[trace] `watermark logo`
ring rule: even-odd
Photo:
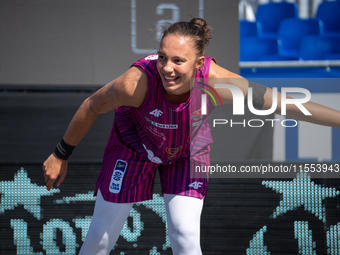
[[[311,98],[311,93],[307,89],[301,88],[286,87],[282,88],[281,95],[281,115],[286,115],[287,107],[288,104],[294,104],[302,111],[304,115],[312,115],[302,104],[308,102]],[[228,89],[232,93],[233,99],[233,115],[244,115],[244,104],[245,98],[243,93],[241,89],[234,85],[226,84],[216,84],[215,88],[219,89],[221,88]],[[254,114],[262,116],[271,114],[275,112],[277,108],[278,99],[277,92],[277,88],[275,87],[272,88],[272,105],[270,109],[264,110],[260,110],[256,109],[253,105],[253,88],[249,87],[247,94],[248,96],[247,101],[249,110]],[[201,110],[202,115],[207,115],[207,95],[202,93],[201,98]],[[306,96],[303,98],[287,98],[287,93],[300,93]],[[217,96],[222,106],[222,102],[220,97],[214,88],[208,85],[207,85]],[[198,88],[208,93],[213,100],[216,106],[216,101],[211,92],[202,88]]]
[[[263,116],[273,114],[277,109],[278,103],[279,101],[281,110],[280,114],[284,116],[287,114],[288,105],[294,105],[305,115],[311,115],[311,113],[302,105],[311,99],[311,93],[307,89],[295,87],[283,87],[281,90],[281,96],[279,99],[277,86],[272,88],[272,98],[271,107],[268,109],[255,109],[253,102],[253,88],[249,86],[247,93],[247,104],[250,112],[258,116]],[[215,84],[214,88],[209,85],[205,84],[203,85],[210,89],[198,88],[207,93],[201,95],[201,115],[207,115],[207,95],[209,95],[216,106],[217,104],[214,95],[208,90],[211,90],[217,97],[222,106],[222,100],[216,89],[227,89],[232,95],[233,115],[245,115],[245,97],[243,91],[237,86],[229,84]],[[225,124],[230,123],[231,127],[234,125],[239,125],[253,127],[262,127],[265,122],[271,122],[273,128],[275,122],[280,120],[278,119],[266,119],[265,121],[260,119],[253,119],[241,122],[233,122],[233,120],[221,119],[213,119],[213,125],[214,127],[219,124]],[[298,125],[296,120],[287,119],[281,122],[282,126],[287,127],[294,127]],[[289,93],[301,94],[305,97],[295,98],[286,98]],[[290,122],[294,122],[291,126],[286,124]]]
[[[211,92],[206,89],[202,88],[198,88],[205,92],[208,93],[207,94],[201,94],[201,114],[203,115],[207,115],[207,95],[208,94],[214,102],[215,106],[217,106],[216,100],[215,99]],[[214,88],[206,84],[203,85],[205,85],[211,90],[214,92],[218,99],[221,105],[222,105],[222,102],[220,97]]]

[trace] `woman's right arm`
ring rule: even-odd
[[[91,96],[84,101],[75,114],[70,123],[62,139],[69,145],[76,146],[94,124],[100,114],[109,112],[123,105],[127,106],[140,107],[144,101],[147,91],[147,75],[138,67],[131,67],[126,73],[109,83],[97,91]],[[52,153],[43,164],[44,175],[47,189],[50,190],[55,180],[59,178],[57,183],[58,187],[63,181],[67,172],[67,160],[62,160]]]

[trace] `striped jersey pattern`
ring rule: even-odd
[[[164,166],[192,158],[199,161],[206,161],[205,157],[200,158],[200,151],[206,150],[212,142],[210,128],[205,115],[201,115],[201,96],[204,91],[197,87],[204,87],[209,75],[209,69],[212,58],[206,56],[205,61],[201,68],[196,72],[195,81],[189,98],[186,102],[179,105],[172,105],[166,100],[161,79],[157,69],[157,62],[158,54],[153,54],[136,61],[132,66],[140,66],[148,76],[148,91],[143,104],[138,108],[127,106],[123,106],[116,109],[114,122],[108,142],[104,153],[102,170],[98,178],[96,192],[99,187],[105,200],[115,202],[130,202],[146,200],[152,198],[152,190],[146,186],[143,191],[143,182],[147,183],[151,180],[144,179],[143,174],[160,166]],[[117,176],[117,194],[112,193],[109,186],[110,180],[116,171],[121,177]],[[117,169],[117,160],[121,160],[121,173]],[[208,113],[212,111],[213,107],[208,99]],[[137,195],[135,190],[131,190],[138,184],[139,191]],[[124,198],[117,198],[123,190]],[[130,182],[125,184],[126,180]]]

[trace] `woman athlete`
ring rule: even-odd
[[[253,87],[254,105],[259,109],[270,109],[272,105],[272,90],[261,85],[255,84],[217,65],[211,57],[204,56],[204,50],[211,37],[206,21],[197,17],[188,22],[176,22],[166,29],[161,40],[158,54],[150,55],[136,62],[122,75],[97,91],[83,102],[70,123],[60,143],[43,164],[44,175],[48,191],[56,180],[58,187],[63,181],[67,172],[67,160],[73,149],[92,126],[100,114],[115,110],[115,121],[104,153],[102,170],[98,179],[95,193],[97,197],[92,221],[85,241],[79,254],[108,254],[117,240],[134,202],[152,199],[153,185],[156,168],[159,171],[167,214],[169,237],[173,254],[190,255],[202,254],[200,246],[200,219],[204,198],[207,192],[208,178],[190,175],[193,165],[209,165],[209,145],[212,141],[209,126],[201,111],[201,105],[194,100],[201,97],[202,89],[196,89],[197,84],[203,84],[217,78],[222,78],[229,84],[236,86],[246,95],[249,86]],[[288,104],[286,115],[292,118],[340,128],[340,112],[308,101],[304,106],[312,115],[304,115],[299,108],[292,104]],[[223,103],[232,103],[232,94],[226,89],[216,89]],[[280,113],[280,96],[278,92],[277,112]],[[213,109],[208,101],[208,113]],[[190,82],[193,77],[196,82],[193,86]]]

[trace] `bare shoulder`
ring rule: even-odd
[[[209,76],[209,85],[215,87],[215,84],[226,84],[233,85],[241,89],[244,95],[247,93],[248,85],[249,84],[247,80],[241,76],[222,67],[218,65],[213,61],[212,61],[210,65]],[[219,95],[224,103],[231,103],[233,100],[233,96],[230,90],[221,88],[216,88],[216,90]]]
[[[121,105],[131,106],[136,107],[140,107],[144,101],[147,93],[148,87],[148,79],[146,74],[141,68],[136,66],[132,66],[129,70],[119,77],[113,82],[113,90],[109,90],[108,93],[109,97],[111,92],[117,93],[121,94],[119,100]]]
[[[211,61],[209,72],[209,78],[242,78],[241,76],[226,69],[220,66],[213,61]]]
[[[99,114],[111,111],[121,106],[127,106],[140,107],[143,103],[146,97],[147,92],[148,88],[148,80],[147,76],[143,70],[139,67],[133,66],[123,74],[114,80],[110,82],[103,87],[97,91],[89,98],[92,111]]]

